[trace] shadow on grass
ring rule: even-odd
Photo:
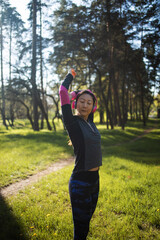
[[[111,146],[107,145],[107,140],[103,139],[102,150],[104,156],[109,158],[110,157],[117,157],[128,160],[143,164],[152,165],[160,165],[160,140],[159,133],[155,131],[154,133],[154,131],[150,133],[137,140],[134,142],[130,141],[127,143],[125,142],[118,146]]]
[[[42,150],[44,150],[50,146],[51,148],[62,147],[66,153],[71,153],[71,148],[68,144],[69,137],[68,137],[66,132],[61,131],[56,133],[50,132],[27,132],[23,134],[19,133],[11,133],[7,134],[1,139],[0,140],[0,144],[3,144],[5,149],[8,145],[9,143],[10,149],[17,147],[16,148],[22,147],[28,151],[30,152],[32,151],[36,151],[36,149]]]
[[[151,120],[151,118],[147,120],[146,125],[147,126],[143,126],[143,122],[142,121],[132,120],[128,120],[126,126],[127,127],[132,127],[141,128],[145,129],[154,127],[159,128],[160,128],[160,120],[157,118],[152,118]]]
[[[57,142],[61,142],[63,139],[63,142],[65,137],[66,139],[67,133],[65,132],[62,131],[54,133],[52,132],[31,132],[24,134],[17,134],[13,133],[13,134],[11,133],[6,135],[5,138],[11,140],[16,140],[20,141],[24,139],[25,140],[31,141],[36,140],[38,142],[42,142],[53,143],[57,141]]]
[[[1,194],[0,195],[0,239],[3,240],[27,240],[29,239],[25,236],[25,232],[22,224],[16,218],[12,212],[12,209],[10,208],[5,200]]]

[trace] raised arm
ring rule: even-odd
[[[72,124],[73,120],[73,115],[72,113],[70,99],[68,91],[70,85],[72,81],[76,74],[74,70],[72,68],[69,73],[66,76],[60,87],[59,91],[61,104],[62,110],[63,119],[66,126],[66,127],[71,124]]]

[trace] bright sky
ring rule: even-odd
[[[22,17],[22,19],[25,23],[26,22],[29,16],[29,10],[27,8],[27,4],[31,1],[29,0],[10,0],[11,7],[16,7],[16,8],[19,14],[20,13]],[[81,4],[82,0],[73,0],[71,1],[77,4],[77,5]]]
[[[20,13],[22,17],[22,19],[25,23],[26,22],[29,16],[29,10],[27,9],[27,5],[29,1],[30,0],[10,0],[11,7],[16,7],[16,8],[19,14]]]
[[[29,17],[29,10],[27,8],[28,3],[32,0],[9,0],[9,2],[11,6],[11,7],[15,7],[18,13],[21,15],[22,19],[26,24],[27,26],[27,20]],[[72,2],[78,5],[80,5],[82,2],[82,0],[72,0]],[[8,72],[8,65],[7,68],[6,72]],[[42,2],[45,2],[45,0],[42,0]],[[57,5],[55,4],[54,4],[53,7]],[[51,10],[51,11],[53,10],[49,9],[47,10]],[[49,14],[49,11],[48,12]]]

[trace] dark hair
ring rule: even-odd
[[[86,90],[81,91],[77,96],[76,99],[76,104],[80,96],[84,95],[82,94],[87,94],[91,96],[93,100],[93,106],[95,104],[96,100],[94,95],[90,92]]]

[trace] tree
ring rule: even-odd
[[[4,81],[3,70],[3,26],[5,23],[5,15],[6,9],[8,6],[8,4],[4,2],[2,1],[4,0],[1,0],[1,4],[0,21],[0,34],[1,40],[0,40],[1,56],[1,91],[2,103],[1,112],[3,123],[3,124],[7,129],[6,118],[6,113],[5,106],[6,108],[5,93]]]
[[[32,65],[31,73],[32,91],[33,108],[34,120],[34,129],[35,131],[39,131],[39,127],[38,120],[39,119],[38,114],[38,108],[37,93],[36,76],[36,43],[37,38],[36,37],[37,18],[37,0],[33,0],[32,2],[33,6],[33,17],[32,34]]]
[[[10,87],[10,85],[12,78],[12,44],[13,46],[12,41],[14,38],[18,41],[20,41],[20,39],[22,39],[23,32],[26,31],[24,27],[23,20],[22,22],[21,17],[19,14],[16,10],[15,8],[8,7],[7,10],[6,19],[7,17],[8,26],[9,42],[9,72],[8,87]],[[10,101],[9,107],[8,120],[10,117],[12,124],[9,125],[12,126],[14,121],[14,111],[13,109],[14,105],[12,101]]]
[[[158,18],[158,1],[156,0],[152,1],[149,0],[145,1],[138,1],[136,2],[130,1],[133,9],[129,11],[130,15],[129,19],[129,23],[131,27],[130,30],[132,29],[131,36],[140,42],[139,47],[139,53],[145,64],[144,68],[146,68],[144,75],[141,75],[142,71],[137,74],[136,78],[139,83],[140,91],[141,91],[140,96],[141,105],[142,111],[143,121],[144,127],[146,124],[146,119],[148,115],[147,113],[148,111],[146,106],[148,101],[150,107],[153,100],[153,94],[149,90],[156,84],[156,80],[157,70],[159,64],[157,60],[158,55],[160,54],[158,48],[159,31]],[[141,64],[139,66],[137,63],[137,69],[139,68]],[[149,89],[147,94],[146,89]],[[145,99],[148,98],[146,103]],[[157,49],[156,54],[155,49]]]
[[[55,127],[54,119],[60,117],[58,106],[58,97],[57,82],[53,80],[52,89],[53,94],[45,90],[44,84],[45,78],[44,71],[48,62],[46,55],[50,50],[50,56],[49,60],[54,74],[56,73],[61,79],[66,74],[68,67],[76,67],[77,75],[75,85],[71,88],[80,89],[89,88],[97,94],[99,105],[99,111],[100,121],[103,122],[104,113],[106,116],[106,126],[112,129],[117,125],[121,126],[123,130],[128,118],[135,119],[142,119],[145,126],[153,98],[152,87],[157,87],[158,83],[159,59],[159,23],[157,10],[158,6],[157,0],[137,1],[123,0],[119,1],[93,0],[78,6],[70,1],[61,0],[58,7],[52,16],[50,22],[53,23],[50,27],[52,36],[43,37],[42,30],[45,22],[42,18],[43,11],[45,4],[40,0],[31,0],[30,5],[30,20],[32,28],[32,37],[30,29],[25,31],[23,24],[16,10],[1,0],[3,4],[3,11],[1,11],[2,22],[1,33],[1,99],[2,105],[1,110],[5,121],[8,117],[9,107],[10,103],[10,118],[14,119],[14,109],[18,105],[26,109],[27,116],[30,120],[34,130],[39,131],[39,126],[38,121],[41,115],[41,128],[43,128],[43,119],[46,119],[48,129],[52,130],[48,118],[47,101],[48,97],[52,98],[55,113],[53,119],[53,127]],[[9,61],[9,69],[8,86],[6,79],[3,75],[3,67],[4,63],[8,65]],[[16,49],[17,58],[13,57],[13,44],[18,45],[19,53]],[[3,53],[4,49],[9,53],[8,62],[4,60]],[[44,53],[44,49],[51,45],[54,46],[53,52],[49,49]],[[140,42],[139,47],[132,44],[135,40]]]
[[[83,6],[78,7],[74,4],[70,7],[67,8],[67,3],[64,7],[65,2],[61,5],[59,10],[55,12],[55,16],[57,17],[56,24],[53,30],[54,41],[59,44],[54,49],[53,59],[51,55],[51,63],[54,62],[57,68],[67,64],[73,64],[78,65],[79,73],[83,68],[83,73],[82,78],[86,80],[84,83],[86,86],[87,78],[83,75],[90,76],[93,80],[93,76],[96,75],[95,82],[92,81],[92,86],[99,93],[99,99],[103,99],[103,102],[106,109],[107,118],[110,122],[111,128],[117,123],[117,116],[119,119],[119,124],[121,125],[122,119],[121,114],[119,93],[118,90],[118,79],[116,79],[115,74],[120,71],[116,66],[117,60],[115,56],[119,54],[120,50],[119,46],[124,39],[123,35],[124,35],[122,27],[118,24],[118,15],[115,11],[110,1],[103,1],[99,2],[93,1],[89,9]],[[119,43],[118,41],[117,32],[119,35]],[[67,9],[64,13],[63,8]],[[115,29],[117,30],[116,34],[114,33]],[[113,106],[113,100],[114,102],[114,109]],[[107,128],[108,126],[108,120],[107,122]],[[87,69],[89,70],[87,74]],[[122,41],[120,41],[122,37]]]

